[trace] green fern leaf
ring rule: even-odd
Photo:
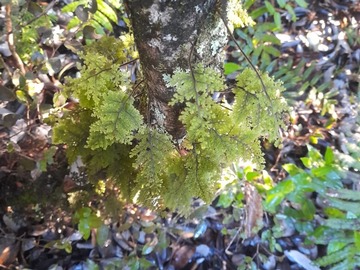
[[[151,206],[158,206],[160,197],[162,192],[161,191],[163,184],[162,176],[164,173],[164,164],[169,156],[174,151],[174,147],[169,136],[154,129],[149,128],[143,133],[136,137],[140,141],[132,150],[129,157],[136,158],[134,165],[135,168],[139,170],[135,191],[139,191],[139,200]]]
[[[326,195],[330,197],[335,198],[346,200],[355,201],[360,201],[360,192],[355,190],[343,189],[338,189],[336,190],[330,190]]]
[[[93,116],[97,118],[98,120],[90,126],[90,135],[87,141],[87,146],[92,149],[102,148],[105,149],[114,143],[130,144],[134,137],[133,132],[141,128],[142,122],[142,117],[137,109],[133,105],[133,98],[120,91],[116,92],[109,92],[103,96],[103,103],[94,109]]]
[[[343,230],[360,230],[360,220],[358,219],[341,219],[331,218],[326,220],[325,220],[323,225],[334,229]]]
[[[285,90],[281,83],[282,82],[276,82],[265,73],[261,76],[267,91],[264,92],[261,83],[252,69],[247,68],[237,76],[237,86],[234,90],[236,99],[233,108],[233,112],[238,123],[242,128],[244,133],[251,130],[256,138],[263,137],[267,133],[269,141],[278,141],[278,130],[280,127],[284,127],[284,123],[279,120],[281,113],[287,110],[287,106],[285,102],[281,97],[281,93]]]
[[[62,143],[68,145],[68,148],[66,152],[67,157],[70,163],[74,162],[78,156],[86,156],[89,151],[85,148],[86,144],[86,139],[89,134],[89,127],[95,119],[91,115],[91,111],[78,109],[70,113],[67,113],[66,116],[59,120],[58,124],[53,128],[53,133],[52,137],[53,143],[58,144]]]

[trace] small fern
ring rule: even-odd
[[[170,105],[184,107],[179,118],[186,128],[187,134],[179,145],[174,145],[166,131],[155,130],[150,124],[146,125],[140,112],[135,108],[133,94],[135,90],[125,66],[138,55],[134,50],[132,35],[126,35],[119,38],[105,37],[86,46],[80,56],[82,60],[81,77],[68,80],[63,93],[79,99],[78,110],[67,112],[54,128],[54,143],[65,143],[72,148],[67,155],[72,162],[79,154],[88,168],[89,177],[95,179],[99,171],[105,171],[107,177],[119,183],[122,196],[153,207],[168,207],[180,210],[183,214],[189,209],[191,198],[200,197],[209,203],[212,199],[223,169],[239,158],[250,160],[262,167],[263,159],[259,137],[266,138],[273,141],[278,137],[278,131],[283,125],[280,114],[287,109],[286,104],[280,95],[284,88],[265,73],[260,76],[264,84],[258,82],[260,75],[246,68],[237,78],[237,84],[234,89],[236,101],[233,107],[226,106],[213,100],[213,94],[226,91],[225,79],[219,71],[199,63],[193,66],[189,65],[189,70],[176,70],[173,74],[164,77],[169,88],[175,89]],[[245,13],[234,14],[241,19]],[[66,127],[73,129],[67,133]],[[144,101],[148,99],[145,92]]]
[[[109,92],[104,95],[102,104],[95,107],[93,114],[97,119],[90,127],[90,135],[87,142],[88,147],[92,149],[101,148],[105,149],[114,143],[130,144],[133,139],[133,132],[141,128],[142,122],[142,117],[137,109],[133,105],[133,99],[121,91]]]
[[[160,132],[154,129],[148,128],[141,134],[136,137],[140,142],[131,150],[130,157],[136,158],[133,165],[140,173],[138,174],[136,182],[137,182],[136,187],[133,189],[136,194],[138,191],[138,200],[149,206],[154,206],[158,207],[162,192],[164,174],[166,170],[165,164],[170,155],[171,156],[175,150],[169,135]]]

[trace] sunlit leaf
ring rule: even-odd
[[[113,8],[110,7],[105,1],[101,0],[97,0],[98,10],[102,13],[112,21],[115,23],[119,22],[118,21],[117,16]]]
[[[333,164],[334,160],[334,155],[333,150],[329,147],[327,147],[326,150],[324,157],[325,162],[328,166],[329,165]]]
[[[303,172],[303,170],[297,167],[295,164],[290,163],[288,164],[284,164],[282,167],[292,176],[294,176],[295,175]]]
[[[220,194],[218,201],[217,206],[225,208],[229,207],[232,203],[234,199],[234,196],[232,192],[227,192],[229,193],[224,193]]]
[[[228,62],[224,64],[224,74],[227,75],[231,74],[232,73],[241,69],[241,66],[235,63],[229,62]]]
[[[354,241],[356,246],[359,251],[360,249],[360,232],[358,231],[354,231]]]

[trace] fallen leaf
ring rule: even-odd
[[[248,238],[253,237],[262,226],[263,220],[263,216],[262,199],[260,195],[256,189],[253,185],[247,184],[245,187],[245,198],[246,202],[245,209],[246,213],[245,228],[245,234],[246,238]]]

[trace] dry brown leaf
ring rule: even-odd
[[[6,246],[0,247],[0,265],[4,266],[8,266],[13,263],[16,259],[17,255],[19,251],[20,246],[19,242],[16,242],[16,243]]]
[[[245,228],[245,234],[246,238],[249,238],[254,236],[257,232],[257,230],[261,228],[263,221],[263,216],[262,199],[260,195],[254,186],[247,183],[245,187],[245,198],[246,202],[245,209],[246,213]]]
[[[191,260],[191,259],[195,252],[195,247],[187,245],[184,245],[175,251],[173,257],[172,262],[173,260],[173,266],[177,269],[181,269],[185,267]]]

